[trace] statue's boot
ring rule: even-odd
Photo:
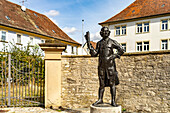
[[[104,88],[102,89],[99,88],[99,97],[98,101],[97,101],[91,105],[95,106],[99,104],[103,104],[103,100]]]
[[[116,102],[112,100],[111,103],[112,106],[116,107],[118,105],[115,103]]]
[[[115,107],[117,106],[115,101],[116,93],[116,87],[114,86],[112,87],[110,87],[111,97],[111,105]]]

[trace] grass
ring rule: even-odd
[[[11,100],[10,98],[11,102],[11,105],[14,106],[27,106],[31,105],[30,106],[34,105],[36,106],[40,104],[38,103],[43,103],[44,101],[43,90],[44,90],[42,86],[43,85],[39,86],[36,84],[29,84],[31,85],[26,84],[22,86],[22,85],[20,86],[15,84],[14,86],[12,82],[11,84],[10,93]],[[6,92],[5,90],[5,86],[0,86],[0,106],[5,105],[8,103],[8,84],[6,84]],[[6,100],[5,97],[5,91],[6,93]],[[40,91],[41,88],[41,93]]]

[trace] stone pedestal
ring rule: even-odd
[[[64,49],[65,51],[66,46],[65,44],[59,43],[42,43],[44,44],[39,44],[41,48],[41,49],[45,51],[45,83],[45,107],[49,107],[56,108],[60,106],[61,106],[61,54]]]
[[[109,106],[105,105],[101,107],[102,106],[98,107],[91,105],[90,108],[90,113],[121,113],[121,106],[113,107],[114,106]]]

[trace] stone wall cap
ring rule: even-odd
[[[123,56],[129,56],[142,55],[155,54],[170,54],[170,50],[162,50],[158,51],[152,51],[140,52],[136,52],[128,53],[124,53]]]
[[[38,45],[41,47],[66,47],[67,45],[63,43],[42,43]]]
[[[121,56],[137,56],[142,55],[155,54],[170,54],[170,50],[163,50],[159,51],[154,51],[140,52],[135,52],[129,53],[125,53]],[[85,57],[89,58],[89,57],[93,58],[95,58],[90,56],[92,55],[62,55],[62,58],[78,58],[82,57],[83,58],[87,58]]]

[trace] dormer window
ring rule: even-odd
[[[53,29],[52,31],[55,33],[56,33]]]
[[[38,24],[37,26],[36,24],[36,28],[39,28]]]
[[[7,15],[6,17],[5,15],[6,19],[10,20],[10,19]]]
[[[35,16],[38,16],[36,15],[38,14],[34,13]]]

